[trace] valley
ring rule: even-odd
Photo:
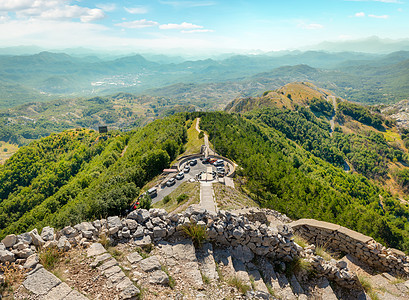
[[[107,96],[71,97],[49,101],[31,102],[2,109],[0,113],[0,138],[3,163],[0,167],[0,238],[7,240],[12,236],[52,227],[57,230],[88,222],[126,218],[132,204],[138,202],[138,208],[130,213],[165,212],[173,216],[195,209],[214,215],[249,209],[263,209],[263,214],[272,214],[270,228],[294,221],[294,230],[298,230],[297,220],[311,219],[328,223],[328,230],[335,226],[355,231],[351,236],[370,236],[368,251],[383,250],[382,255],[399,255],[404,261],[409,250],[409,170],[409,130],[405,124],[406,103],[367,105],[350,101],[355,98],[330,82],[335,70],[321,70],[305,66],[280,67],[269,73],[259,73],[265,58],[252,58],[249,63],[259,60],[253,68],[254,75],[239,80],[233,68],[223,82],[209,82],[204,75],[199,82],[180,83],[178,66],[172,66],[174,84],[154,89],[145,89],[146,94],[130,93],[145,77],[158,75],[146,69],[159,67],[138,57],[146,71],[101,77],[92,82],[97,94],[101,89],[114,86],[122,91]],[[284,297],[319,296],[325,290],[320,283],[277,269],[277,275],[287,283],[271,281],[272,289]],[[262,270],[246,261],[244,265],[237,267],[237,258],[229,251],[235,263],[222,269],[223,276],[245,276],[241,279],[255,294],[262,292],[272,295],[271,289],[262,285],[267,279],[252,283],[252,277]],[[129,239],[127,225],[114,233],[107,224],[106,231],[114,254],[118,251],[129,254],[136,251],[121,239]],[[154,253],[167,263],[168,257],[161,253],[159,237],[164,228],[151,228],[151,223],[141,222],[151,234],[134,237],[140,242],[155,248]],[[84,229],[72,247],[82,255],[87,247],[108,238]],[[358,273],[350,273],[358,287],[353,293],[366,292],[356,274],[363,274],[375,282],[376,271],[364,272],[361,265],[348,257],[343,260]],[[308,251],[318,245],[316,239],[303,251],[295,241],[297,237],[285,241],[313,263],[317,259]],[[396,278],[385,277],[384,290],[374,288],[372,292],[381,295],[397,289]],[[226,281],[220,294],[238,296],[246,293]],[[206,157],[223,160],[224,176],[215,174],[220,170],[204,162]],[[55,285],[61,287],[68,282],[84,295],[89,293],[70,276]],[[206,69],[215,62],[203,61],[192,63],[180,63],[190,68]],[[389,64],[389,57],[381,63],[372,57],[367,63],[371,71]],[[149,272],[133,280],[146,287],[151,285]],[[179,278],[169,264],[170,273],[161,277],[176,276],[182,292],[187,278]],[[127,288],[140,291],[141,286],[129,285],[128,275],[118,272]],[[218,63],[217,68],[223,68],[246,58],[240,57]],[[243,240],[243,246],[249,247],[264,264],[264,254],[249,244]],[[326,289],[327,294],[345,295],[346,290],[337,285],[332,290]],[[138,267],[129,266],[124,256],[116,261],[133,271]],[[174,294],[165,282],[161,296]],[[98,133],[99,125],[108,125],[108,133]],[[150,198],[145,193],[156,187],[157,196]],[[115,280],[101,272],[102,283]],[[301,230],[296,233],[309,240],[311,228],[306,234]],[[194,159],[198,162],[185,172],[184,167]],[[22,259],[19,250],[9,248],[9,252]],[[380,93],[373,97],[363,103],[378,102]],[[290,263],[283,257],[276,258],[275,263]],[[400,299],[404,299],[408,292],[401,287]],[[172,240],[174,248],[186,241]],[[350,254],[371,263],[355,251]],[[214,295],[211,285],[204,288],[207,293]],[[210,239],[218,252],[219,241]],[[68,266],[60,261],[60,267],[71,272]],[[195,255],[201,251],[193,247],[190,252]],[[325,274],[327,280],[336,281],[332,275]],[[313,226],[307,221],[301,221],[304,227]],[[353,284],[349,279],[336,284]],[[148,292],[146,299],[158,296]],[[214,262],[221,263],[220,258],[213,257]],[[75,255],[67,253],[67,258],[73,259]],[[183,178],[174,179],[182,171]],[[402,265],[393,270],[405,270]],[[390,258],[385,264],[394,265]],[[238,246],[233,240],[232,249]]]

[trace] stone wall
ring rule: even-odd
[[[289,262],[300,257],[305,257],[311,260],[313,266],[321,276],[332,278],[340,285],[348,287],[356,286],[358,282],[356,277],[343,267],[337,266],[335,261],[331,262],[326,262],[311,252],[306,251],[292,240],[293,234],[291,227],[284,225],[270,227],[258,220],[265,220],[265,216],[261,217],[262,210],[256,210],[253,219],[250,212],[243,215],[226,211],[215,213],[191,206],[184,213],[169,215],[162,209],[152,209],[148,211],[143,209],[133,211],[125,218],[114,216],[91,222],[83,222],[74,226],[68,226],[57,232],[52,227],[44,227],[40,235],[36,229],[26,233],[18,235],[11,234],[4,238],[0,244],[0,262],[15,262],[29,270],[38,260],[37,251],[42,248],[56,247],[64,251],[76,246],[86,247],[101,239],[108,239],[112,243],[130,243],[141,247],[183,235],[182,227],[191,224],[197,224],[202,226],[206,229],[210,242],[228,248],[243,261],[251,261],[255,255],[266,257],[278,262]]]
[[[310,243],[330,249],[336,252],[341,252],[350,254],[366,264],[379,270],[384,271],[391,272],[402,276],[409,277],[409,258],[401,251],[391,248],[387,248],[373,239],[360,233],[341,226],[336,224],[309,219],[301,219],[289,224],[296,234],[304,238]]]

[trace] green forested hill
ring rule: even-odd
[[[40,227],[50,225],[61,227],[79,222],[85,219],[93,219],[121,213],[134,199],[139,193],[140,188],[167,167],[180,151],[186,140],[186,130],[182,117],[170,117],[150,124],[139,130],[123,133],[111,133],[107,139],[92,131],[82,130],[67,131],[42,139],[22,148],[0,168],[0,235],[23,232],[35,226]]]
[[[287,134],[275,129],[275,125],[268,124],[265,119],[273,114],[267,110],[241,117],[235,114],[219,113],[209,113],[201,116],[201,127],[209,133],[211,141],[218,152],[236,161],[240,167],[238,173],[245,178],[243,189],[247,192],[264,207],[272,208],[284,213],[293,218],[313,218],[337,223],[371,236],[387,245],[409,251],[408,221],[409,211],[408,205],[402,203],[379,185],[364,176],[357,173],[346,173],[341,167],[337,167],[314,155],[309,151],[286,138]]]
[[[186,125],[189,120],[201,116],[201,129],[206,130],[217,152],[236,161],[239,166],[238,171],[242,184],[241,188],[262,206],[273,208],[294,218],[313,218],[337,223],[371,236],[389,246],[409,251],[409,208],[407,202],[400,200],[381,184],[390,176],[388,164],[406,160],[406,152],[392,147],[381,133],[375,129],[356,133],[346,132],[340,127],[330,137],[328,121],[323,117],[319,118],[307,107],[295,105],[293,109],[269,107],[238,114],[220,113],[183,113],[155,121],[139,129],[125,133],[113,132],[105,139],[95,132],[84,130],[71,130],[42,139],[21,148],[0,170],[0,236],[27,231],[32,228],[49,225],[59,227],[89,219],[99,218],[118,214],[134,200],[141,188],[181,153],[187,138]],[[345,159],[355,168],[356,172],[345,172],[343,168]],[[357,119],[372,112],[359,110],[362,115],[354,115]],[[401,185],[407,184],[406,174],[401,174]],[[348,115],[341,115],[345,118],[353,118]],[[362,123],[361,128],[370,128]],[[386,126],[383,119],[382,126]]]

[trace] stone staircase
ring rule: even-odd
[[[85,222],[56,232],[51,228],[45,228],[40,236],[36,229],[28,234],[32,241],[24,242],[27,234],[7,237],[3,240],[3,259],[17,257],[16,263],[23,268],[34,270],[25,276],[20,289],[13,295],[15,299],[110,299],[264,299],[368,299],[355,275],[360,273],[352,260],[337,261],[333,259],[327,260],[317,255],[313,245],[303,248],[293,241],[291,232],[282,216],[268,215],[261,210],[255,213],[251,211],[238,213],[224,212],[213,213],[200,209],[191,208],[182,214],[168,215],[162,210],[139,210],[132,213],[126,218],[112,217],[92,222]],[[374,290],[379,299],[409,299],[409,289],[403,281],[386,273],[369,277],[369,281],[380,288]],[[57,247],[62,252],[60,273],[55,276],[39,265],[36,250]],[[191,239],[184,236],[182,228],[193,223],[202,226],[207,230],[209,241],[196,248]],[[310,264],[310,273],[292,270],[292,265],[297,259]],[[21,245],[33,253],[26,259],[21,259]],[[277,222],[268,224],[267,217],[277,217]]]

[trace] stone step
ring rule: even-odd
[[[86,300],[87,298],[83,295],[77,291],[70,288],[67,284],[63,282],[53,274],[46,270],[41,266],[40,266],[28,274],[26,278],[22,284],[31,294],[37,297],[36,299],[57,299],[71,299]]]
[[[233,259],[231,254],[229,250],[225,249],[215,249],[214,252],[214,258],[219,267],[224,269],[225,276],[229,277],[233,277],[235,274],[235,270],[233,264]]]
[[[251,283],[250,278],[245,265],[241,260],[238,260],[233,258],[233,265],[235,272],[235,276],[242,281],[242,283],[246,285],[251,287]]]
[[[326,277],[322,278],[321,282],[319,282],[318,287],[321,291],[321,295],[322,299],[329,300],[336,300],[338,299],[336,295],[330,285],[327,279],[325,278]]]
[[[260,291],[264,292],[269,293],[268,289],[265,283],[264,282],[262,277],[259,271],[256,269],[249,268],[249,269],[248,273],[252,281],[253,279],[254,283],[254,288],[256,291]]]
[[[190,239],[187,239],[173,243],[165,241],[160,241],[158,245],[161,257],[169,268],[169,271],[176,280],[183,274],[186,282],[185,283],[196,289],[203,289],[203,282],[201,274],[199,268],[199,264],[196,255],[196,251],[194,245]]]
[[[218,272],[217,274],[215,260],[213,254],[213,248],[211,243],[205,243],[201,249],[197,249],[196,252],[196,256],[199,263],[199,268],[203,275],[207,277],[210,280],[215,280],[219,279]]]
[[[259,264],[264,277],[264,282],[272,287],[272,289],[274,292],[275,296],[283,300],[295,300],[298,298],[293,292],[291,288],[290,284],[285,276],[285,275],[275,272],[272,264],[266,260],[261,261]]]
[[[89,265],[92,267],[97,267],[108,280],[106,287],[110,289],[115,288],[120,294],[120,299],[129,299],[137,296],[140,292],[139,290],[126,275],[123,271],[119,265],[118,261],[108,253],[103,246],[99,243],[93,243],[87,250],[87,257],[94,257],[94,261]]]
[[[303,289],[297,279],[295,275],[293,274],[288,281],[289,281],[290,284],[294,294],[300,299],[307,299],[306,295],[305,294]],[[324,299],[326,299],[325,297]]]

